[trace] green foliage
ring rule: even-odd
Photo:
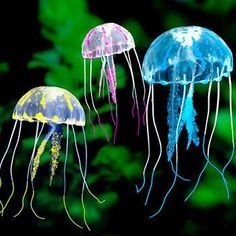
[[[135,40],[136,47],[139,48],[145,48],[149,46],[151,42],[151,39],[147,34],[139,23],[134,19],[130,19],[132,18],[128,19],[123,23],[123,25],[126,29],[127,28],[132,35]]]
[[[179,27],[185,25],[186,25],[186,21],[187,21],[184,15],[180,14],[179,12],[175,11],[171,10],[173,11],[168,11],[167,14],[165,14],[163,21],[164,21],[163,23],[165,27],[165,28],[170,29],[175,27]]]
[[[0,74],[5,73],[7,73],[9,70],[9,64],[6,62],[0,62]]]
[[[227,0],[221,1],[211,0],[207,0],[199,2],[196,0],[188,0],[187,3],[190,7],[194,8],[201,9],[206,12],[216,14],[228,14],[236,5],[236,4],[235,0]]]
[[[104,177],[107,181],[117,181],[122,177],[130,181],[134,179],[138,178],[141,172],[141,168],[142,168],[140,163],[135,160],[137,159],[134,154],[133,156],[128,149],[122,146],[115,146],[107,145],[103,147],[102,147],[98,153],[96,158],[92,163],[93,166],[100,166],[104,168],[101,168],[100,175]]]
[[[220,204],[229,204],[234,200],[232,199],[228,199],[226,193],[225,187],[221,177],[217,172],[215,172],[217,171],[209,166],[206,172],[204,180],[201,181],[198,188],[194,193],[190,199],[190,200],[194,207],[202,208],[205,209],[215,207]],[[228,182],[233,184],[230,184],[230,191],[235,192],[236,190],[235,180],[230,176],[229,178],[228,176]],[[217,190],[217,195],[216,193]]]

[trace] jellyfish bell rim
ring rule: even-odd
[[[73,125],[80,126],[84,127],[86,122],[84,121],[74,121],[69,119],[63,122],[61,121],[56,121],[52,119],[44,117],[43,119],[38,118],[36,117],[32,117],[27,115],[23,116],[20,116],[14,113],[13,112],[12,118],[13,120],[17,120],[21,122],[24,121],[32,123],[34,122],[38,122],[51,125],[51,124],[60,125]]]
[[[27,92],[20,98],[16,104],[12,115],[12,119],[14,120],[32,122],[36,122],[59,125],[67,124],[68,125],[85,126],[85,114],[84,110],[82,106],[76,97],[70,92],[66,89],[54,86],[39,86],[31,89]],[[52,110],[50,109],[55,108],[55,112],[48,113],[47,111]],[[32,112],[31,106],[35,106],[34,112]],[[59,112],[64,110],[62,109],[66,109],[64,112],[65,114]],[[43,94],[46,98],[43,103]],[[57,106],[60,101],[61,104]],[[46,99],[50,96],[49,100]],[[30,112],[27,113],[29,108]],[[77,117],[79,112],[79,118]],[[65,101],[67,103],[65,106]],[[59,106],[62,104],[64,106]],[[62,114],[65,116],[60,116]]]
[[[204,80],[196,81],[192,81],[180,80],[170,81],[168,82],[163,80],[154,82],[153,81],[152,79],[147,79],[146,76],[143,76],[143,80],[149,85],[160,84],[165,86],[166,85],[170,85],[177,84],[181,85],[198,84],[207,84],[211,82],[212,81],[219,82],[224,78],[222,77],[228,78],[230,75],[232,71],[228,71],[230,72],[225,73],[220,76],[213,79],[207,80],[209,81]]]
[[[94,60],[92,59],[97,59],[109,56],[112,56],[124,53],[125,52],[129,51],[135,48],[136,47],[130,47],[128,48],[124,49],[126,50],[121,50],[111,53],[104,53],[102,56],[101,54],[96,56],[92,56],[90,55],[95,53],[95,51],[94,50],[88,53],[85,54],[87,55],[83,54],[82,55],[84,59]]]
[[[112,22],[108,22],[106,23],[105,23],[98,25],[91,29],[89,31],[84,38],[83,42],[82,43],[82,57],[85,59],[92,59],[101,58],[107,56],[111,56],[117,54],[121,54],[125,52],[135,48],[135,44],[134,39],[132,35],[127,29],[120,25],[116,23]],[[121,30],[125,32],[128,36],[129,37],[125,36],[127,38],[127,42],[128,43],[123,43],[124,46],[126,44],[126,48],[119,47],[115,52],[111,50],[111,52],[103,52],[106,51],[106,48],[95,50],[84,50],[88,44],[88,37],[91,37],[91,34],[97,29],[99,29],[103,27],[104,26],[111,26],[119,28],[119,31],[125,35]],[[113,46],[119,46],[123,44],[121,44],[113,44]]]

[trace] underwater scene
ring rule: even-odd
[[[159,0],[137,1],[52,0],[18,1],[9,0],[0,2],[0,23],[1,29],[0,50],[0,227],[4,234],[54,234],[111,236],[169,234],[188,236],[218,234],[229,234],[236,227],[236,157],[235,151],[236,121],[236,88],[234,64],[236,53],[236,0],[217,1],[209,0]]]

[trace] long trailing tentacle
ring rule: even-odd
[[[4,161],[9,149],[14,135],[18,120],[16,120],[14,124],[14,126],[12,130],[12,133],[11,133],[9,141],[6,149],[0,163],[0,171],[2,166],[2,165]]]
[[[115,144],[116,143],[116,139],[117,135],[119,122],[118,113],[118,103],[116,103],[115,106],[115,127],[113,139],[113,144]]]
[[[142,172],[143,179],[141,187],[138,187],[136,184],[136,192],[139,193],[144,187],[146,183],[146,170],[150,160],[150,139],[149,128],[149,124],[148,119],[149,121],[148,115],[149,111],[148,113],[150,98],[152,89],[150,88],[154,85],[150,85],[147,98],[147,103],[145,115],[146,119],[146,128],[147,140],[147,144],[148,152],[146,162],[144,166],[143,173]]]
[[[0,199],[0,205],[2,209],[0,213],[3,218],[3,206],[4,208],[2,201]]]
[[[186,85],[182,85],[184,86],[183,91],[183,96],[180,110],[179,117],[177,124],[175,135],[176,140],[175,145],[175,150],[176,156],[175,154],[176,159],[175,164],[176,165],[174,178],[172,184],[169,189],[166,193],[164,197],[161,205],[157,211],[148,218],[152,218],[159,214],[163,208],[167,199],[167,198],[171,192],[175,185],[176,181],[178,177],[178,144],[179,128],[182,116],[184,105],[186,94]],[[184,78],[185,80],[185,77]]]
[[[172,170],[175,175],[177,175],[177,177],[184,181],[189,182],[187,181],[191,181],[191,179],[186,178],[182,176],[178,173],[177,174],[174,168],[174,165],[172,160],[169,160],[171,167]]]
[[[141,78],[143,89],[143,101],[144,111],[142,116],[142,120],[144,126],[145,124],[145,119],[146,103],[146,89],[144,80],[142,78],[142,70],[140,61],[137,53],[135,48],[133,48],[137,62],[138,62],[139,70],[140,70]]]
[[[1,160],[0,165],[0,170],[1,172],[2,165],[4,161],[9,150],[10,146],[12,142],[13,137],[17,126],[18,120],[16,120],[13,127],[10,137],[7,147]],[[3,204],[1,200],[0,199],[0,204],[2,207],[1,211],[0,212],[3,216]],[[2,185],[1,175],[0,176],[0,189]]]
[[[107,56],[106,59],[106,76],[108,83],[108,85],[111,97],[113,102],[116,103],[117,103],[117,97],[116,93],[117,87],[116,70],[114,62],[113,56]]]
[[[115,122],[115,118],[114,117],[112,104],[110,94],[108,82],[106,79],[106,84],[108,96],[108,100],[110,108],[110,113],[112,122],[114,126],[116,125]]]
[[[138,124],[137,131],[137,135],[139,135],[140,131],[140,114],[138,101],[136,88],[135,83],[134,75],[133,73],[131,61],[130,56],[128,51],[126,56],[126,54],[124,51],[123,55],[124,53],[126,60],[129,67],[129,68],[131,75],[132,82],[134,95],[134,101],[136,108],[137,114]]]
[[[106,83],[108,95],[108,100],[110,108],[110,113],[112,122],[115,128],[113,138],[113,144],[115,143],[118,129],[118,105],[119,104],[115,103],[116,111],[116,116],[114,119],[113,109],[111,100],[110,96],[110,92],[108,82],[106,79]]]
[[[31,179],[32,181],[35,177],[37,173],[38,168],[40,163],[41,156],[45,149],[46,145],[48,141],[51,137],[53,133],[54,133],[56,129],[56,125],[54,124],[50,124],[50,128],[49,132],[48,132],[43,140],[37,150],[37,152],[33,160],[33,163],[31,171]]]
[[[84,59],[84,97],[85,103],[88,109],[88,119],[90,123],[93,130],[94,136],[96,131],[94,125],[91,119],[91,109],[87,99],[87,92],[86,87],[87,85],[86,70],[87,72],[86,67],[86,59]]]
[[[86,181],[87,169],[87,154],[85,156],[84,171],[84,173],[82,172],[81,161],[78,162],[80,162],[80,166],[82,174],[83,182],[81,193],[81,200],[83,211],[83,219],[86,226],[89,231],[91,231],[89,226],[87,222],[86,215],[86,210],[84,200],[84,195],[85,185],[88,190],[88,186]],[[77,150],[77,156],[80,161],[80,158],[79,153],[77,148],[76,152]],[[83,128],[83,137],[85,134],[85,132]],[[86,140],[85,137],[84,140]],[[87,149],[86,152],[87,153]]]
[[[32,166],[33,160],[35,153],[36,148],[38,140],[43,130],[44,126],[44,123],[42,126],[40,130],[40,132],[38,132],[39,128],[39,122],[37,122],[36,130],[35,135],[35,140],[33,149],[30,160],[28,166],[26,180],[25,190],[22,197],[22,205],[20,209],[14,216],[14,218],[18,216],[19,216],[19,214],[23,211],[24,207],[25,199],[28,189],[28,183],[29,179]]]
[[[105,67],[106,63],[105,56],[103,59],[103,57],[101,58],[102,64],[100,75],[99,84],[98,98],[99,97],[100,99],[102,87],[103,87],[103,98],[104,96],[104,83],[103,78],[104,78],[103,74],[105,73]]]
[[[234,132],[233,118],[233,114],[232,97],[232,87],[231,76],[230,74],[228,79],[229,81],[229,102],[230,118],[231,132],[232,148],[230,157],[228,161],[225,165],[222,171],[222,175],[224,176],[225,172],[226,169],[231,162],[233,158],[235,150]]]
[[[38,149],[36,157],[35,156],[32,164],[31,167],[31,181],[32,193],[30,201],[30,207],[32,211],[36,217],[42,220],[46,218],[44,217],[42,217],[37,214],[33,206],[33,202],[35,194],[34,183],[34,178],[35,178],[38,167],[40,161],[40,157],[42,153],[43,152],[47,142],[55,132],[57,126],[53,124],[50,124],[51,127],[48,133],[42,142]],[[34,163],[37,162],[37,164]],[[39,135],[38,138],[40,137]],[[51,177],[50,180],[51,182]]]
[[[212,80],[209,85],[208,92],[207,112],[206,120],[205,125],[203,139],[202,144],[202,148],[203,154],[206,160],[206,162],[201,171],[199,175],[196,183],[194,187],[187,197],[185,199],[186,202],[195,191],[197,187],[200,182],[202,176],[206,169],[209,163],[219,174],[220,174],[224,183],[227,195],[228,196],[229,196],[229,192],[226,180],[225,179],[222,172],[210,161],[209,157],[210,147],[212,139],[215,129],[217,123],[219,106],[220,94],[220,84],[218,81],[217,86],[217,92],[216,111],[214,121],[214,123],[208,143],[207,152],[206,154],[205,147],[205,143],[206,135],[208,127],[210,111],[210,96],[211,94]]]
[[[159,152],[157,160],[154,166],[152,171],[150,184],[146,198],[145,203],[145,205],[147,205],[149,198],[153,185],[155,171],[161,158],[162,154],[162,145],[159,133],[157,127],[155,119],[155,111],[154,94],[154,87],[153,85],[151,86],[152,92],[152,96],[151,100],[152,104],[152,117],[153,125],[155,130],[156,136],[158,140],[159,148]]]
[[[15,187],[13,175],[13,164],[16,150],[18,146],[21,134],[22,124],[22,120],[20,123],[17,139],[12,155],[11,159],[10,168],[10,175],[12,188],[11,193],[3,207],[0,213],[2,213],[3,214],[13,195],[14,195]]]
[[[113,138],[113,144],[117,143],[116,142],[116,140],[118,129],[118,106],[116,94],[116,86],[117,88],[116,81],[116,77],[115,73],[117,72],[114,72],[113,78],[107,79],[107,83],[108,91],[110,93],[112,97],[112,99],[115,105],[115,120],[114,118],[112,110],[110,98],[110,97],[108,93],[108,98],[111,110],[111,115],[113,123],[115,127]],[[114,62],[112,57],[107,57],[107,61],[108,71],[115,71],[115,67]],[[112,81],[113,80],[115,81]]]
[[[101,119],[99,113],[96,108],[94,101],[92,87],[92,60],[90,60],[90,82],[89,80],[90,87],[89,85],[90,89],[90,96],[93,108],[97,116],[98,120],[98,122],[102,130],[105,135],[108,142],[109,142],[109,138],[107,133],[102,124]]]
[[[78,147],[77,142],[77,140],[74,127],[73,126],[72,124],[72,128],[74,139],[75,148],[79,164],[79,166],[80,172],[84,182],[86,188],[90,195],[97,200],[100,204],[104,202],[104,200],[102,201],[99,200],[91,191],[86,181],[87,165],[87,146],[85,143],[85,165],[84,169],[85,167],[84,173],[82,169],[82,164],[80,156]],[[82,129],[84,133],[85,136],[85,131],[82,127]],[[85,141],[86,143],[86,140]]]
[[[66,149],[64,165],[63,172],[63,179],[64,183],[63,194],[63,205],[67,215],[69,219],[73,224],[79,228],[83,229],[83,227],[75,222],[72,218],[68,210],[66,203],[66,189],[67,185],[66,180],[66,170],[68,155],[69,139],[69,125],[67,124],[66,141]]]

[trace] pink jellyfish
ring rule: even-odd
[[[100,77],[99,86],[99,90],[98,94],[100,98],[101,88],[107,85],[108,93],[108,100],[110,104],[112,121],[115,127],[114,134],[113,143],[115,143],[118,126],[118,109],[116,89],[119,82],[116,77],[116,70],[114,61],[113,57],[115,54],[119,54],[123,53],[127,62],[131,74],[132,84],[132,96],[133,102],[132,111],[132,115],[134,118],[136,110],[138,124],[137,135],[139,134],[140,126],[140,112],[133,70],[129,51],[133,49],[141,74],[141,68],[137,53],[135,49],[135,45],[134,40],[130,32],[123,27],[117,24],[113,23],[108,23],[97,26],[89,31],[84,39],[82,46],[82,55],[84,59],[84,90],[85,102],[88,108],[89,118],[90,120],[90,106],[87,99],[86,94],[86,59],[89,59],[90,63],[89,83],[91,103],[94,110],[98,118],[98,122],[105,133],[108,141],[109,140],[107,135],[101,124],[101,120],[98,112],[95,106],[93,97],[92,84],[92,63],[93,59],[100,58],[102,63]],[[116,104],[115,105],[115,119],[112,112],[112,103]],[[145,100],[145,86],[143,82],[143,103]],[[91,119],[90,122],[92,124]]]

